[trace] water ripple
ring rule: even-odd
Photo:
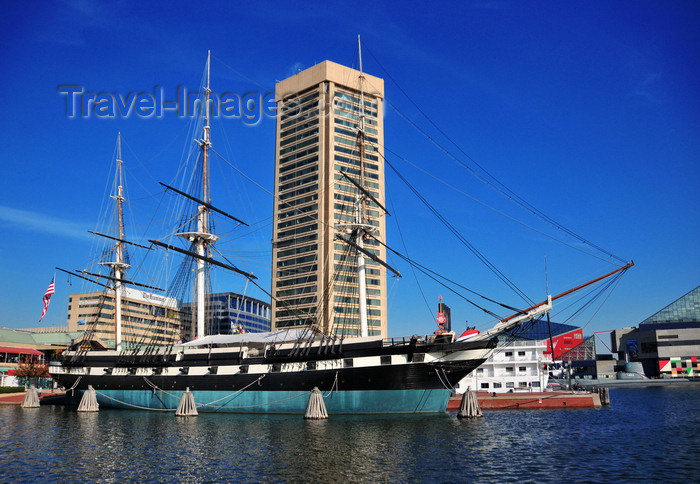
[[[170,413],[106,410],[88,414],[61,407],[43,406],[37,409],[23,409],[18,406],[0,406],[0,422],[5,436],[0,442],[0,482],[11,482],[114,483],[118,482],[171,483],[259,482],[264,483],[414,482],[447,483],[458,482],[509,483],[571,482],[575,483],[680,482],[696,481],[700,473],[697,457],[700,453],[700,418],[697,409],[700,398],[700,385],[611,390],[612,407],[596,409],[486,411],[483,418],[459,420],[454,415],[414,416],[332,416],[326,421],[305,421],[299,416],[248,416],[224,414],[201,414],[197,417],[177,418]]]

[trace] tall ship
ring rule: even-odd
[[[114,343],[110,349],[96,344],[90,321],[84,336],[50,364],[50,374],[66,391],[68,404],[78,404],[86,392],[94,392],[100,407],[175,411],[185,394],[191,394],[199,412],[274,413],[304,414],[311,392],[321,392],[328,414],[401,413],[444,412],[458,382],[487,360],[498,344],[499,335],[547,315],[558,298],[624,272],[631,263],[589,282],[524,309],[509,308],[513,314],[497,321],[491,329],[458,334],[443,325],[445,315],[438,313],[438,329],[432,334],[391,338],[382,335],[387,309],[385,288],[376,282],[378,271],[398,273],[379,256],[385,255],[383,228],[376,220],[384,213],[382,143],[377,142],[379,110],[366,93],[367,76],[363,73],[360,53],[359,72],[327,62],[314,70],[358,74],[355,90],[328,81],[326,87],[299,76],[290,109],[279,116],[278,129],[278,174],[281,179],[296,168],[310,170],[315,154],[303,159],[304,135],[320,129],[318,123],[331,123],[338,138],[346,147],[340,162],[325,174],[325,184],[343,188],[336,199],[351,209],[331,227],[319,228],[313,245],[298,242],[312,239],[311,233],[275,231],[273,255],[274,271],[281,267],[290,275],[313,270],[325,260],[333,260],[333,250],[350,252],[342,267],[353,266],[352,275],[342,276],[353,285],[351,303],[336,311],[358,315],[350,323],[337,321],[332,300],[347,300],[347,288],[340,295],[318,288],[338,285],[338,279],[314,285],[293,285],[278,279],[272,292],[272,331],[212,334],[206,321],[209,287],[207,276],[210,268],[222,268],[256,284],[255,275],[214,257],[213,249],[218,239],[210,219],[213,213],[241,222],[212,204],[209,162],[211,151],[209,58],[203,88],[203,118],[199,151],[196,193],[167,186],[168,191],[190,202],[195,211],[184,218],[192,225],[181,225],[174,231],[176,241],[150,240],[151,248],[170,251],[193,261],[189,267],[175,276],[193,275],[192,302],[164,307],[160,318],[154,317],[150,335],[145,329],[128,342],[123,339],[125,285],[138,284],[125,277],[129,266],[123,254],[127,244],[123,227],[121,183],[113,197],[117,214],[117,233],[101,235],[114,243],[103,266],[110,271],[107,275],[80,273],[82,277],[103,281],[106,296],[114,304]],[[275,222],[299,214],[315,223],[320,221],[318,195],[292,187],[286,192],[276,187]],[[324,104],[313,95],[326,95],[333,89],[341,94]],[[342,108],[349,113],[336,120],[331,114]],[[175,296],[166,296],[161,301],[177,301]],[[291,132],[287,142],[279,133]],[[285,258],[286,252],[298,254],[293,258]]]

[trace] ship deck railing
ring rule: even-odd
[[[425,335],[402,336],[385,338],[383,341],[384,346],[402,346],[428,344],[438,342],[450,342],[454,341],[455,332],[445,332],[445,333]]]

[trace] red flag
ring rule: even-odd
[[[55,287],[54,283],[55,279],[55,275],[52,280],[44,294],[43,299],[43,310],[40,317],[39,322],[43,319],[48,309],[51,297],[55,292]]]

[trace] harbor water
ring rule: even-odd
[[[17,405],[0,406],[0,423],[3,435],[0,444],[0,482],[103,482],[172,482],[203,483],[238,482],[576,482],[624,483],[631,482],[699,482],[700,470],[700,383],[646,388],[611,388],[611,406],[595,409],[524,410],[485,411],[482,419],[457,419],[455,414],[370,416],[332,416],[326,421],[305,421],[301,416],[269,415],[201,414],[196,417],[175,417],[173,413],[115,410],[101,410],[97,413],[78,413],[75,408],[53,406],[25,409]]]

